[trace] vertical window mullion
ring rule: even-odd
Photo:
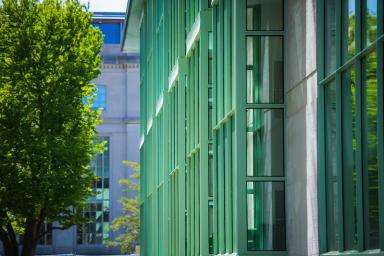
[[[361,60],[357,60],[355,65],[356,75],[356,92],[355,96],[356,104],[356,132],[356,138],[357,142],[356,151],[356,157],[357,187],[357,233],[358,235],[357,240],[358,250],[363,252],[364,248],[364,226],[363,199],[363,161],[362,157],[363,153],[363,147],[362,136],[363,138],[362,129],[362,67]]]
[[[224,130],[220,129],[217,134],[218,134],[218,145],[217,149],[218,161],[218,172],[218,208],[219,206],[218,215],[218,224],[219,230],[218,237],[219,253],[225,254],[225,242],[224,231],[223,233],[225,223],[224,222],[224,215],[223,217],[224,209],[224,188],[223,179],[224,181],[223,172],[223,131]]]
[[[326,159],[325,154],[325,110],[325,86],[319,86],[318,99],[318,120],[319,120],[317,125],[318,129],[318,172],[319,186],[318,190],[319,196],[319,212],[318,210],[319,216],[326,216],[326,200],[326,169],[324,164]],[[317,38],[318,46],[317,51],[318,61],[321,65],[318,65],[318,84],[324,77],[325,57],[325,41],[323,36],[325,33],[325,0],[318,0],[317,3],[318,16],[317,17],[317,25],[318,29]],[[327,229],[326,218],[319,218],[319,253],[323,253],[327,251]]]
[[[212,95],[213,99],[212,110],[212,127],[215,127],[217,123],[217,62],[217,6],[212,7],[212,18],[213,22],[212,27],[213,32],[212,33],[213,46],[212,53]],[[218,200],[217,185],[218,187],[217,178],[217,149],[217,131],[215,130],[212,135],[213,143],[213,157],[212,162],[213,168],[212,166],[213,176],[213,200],[214,204],[213,213],[213,254],[218,254]]]
[[[378,95],[377,99],[378,113],[377,112],[378,120],[378,127],[377,125],[378,133],[378,152],[377,150],[378,158],[379,186],[379,222],[380,242],[379,240],[381,250],[384,251],[384,136],[383,132],[382,127],[384,127],[384,88],[383,90],[384,84],[384,42],[382,41],[377,44],[377,52],[378,68],[377,75],[378,83],[377,81]],[[378,3],[378,19],[377,38],[383,34],[384,26],[384,2],[379,0]]]
[[[338,251],[345,251],[344,236],[344,220],[343,211],[344,207],[343,186],[343,179],[342,146],[342,129],[343,131],[342,122],[342,82],[341,75],[339,72],[336,76],[336,135],[337,173],[337,201],[339,210],[337,215],[338,223]],[[341,28],[348,28],[348,19],[342,14],[346,13],[344,9],[348,6],[348,0],[342,1],[336,1],[336,68],[340,67],[342,63],[342,58],[343,46],[348,44],[347,40],[349,36],[341,36],[346,32]],[[331,234],[327,234],[328,238]],[[328,174],[329,176],[329,170],[327,170]]]
[[[357,59],[355,64],[356,76],[356,125],[356,138],[357,142],[356,157],[357,185],[357,247],[358,251],[364,251],[364,227],[363,196],[363,162],[362,155],[363,157],[362,146],[363,146],[362,139],[363,136],[362,131],[362,63],[361,58]],[[360,52],[362,49],[362,16],[363,18],[362,12],[363,0],[356,0],[356,18],[355,33],[356,47],[355,52]]]

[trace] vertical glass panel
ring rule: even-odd
[[[208,191],[208,195],[209,197],[213,197],[213,178],[214,180],[213,173],[213,156],[211,155],[209,155],[208,162],[208,178],[209,178],[208,182],[209,186]]]
[[[284,88],[283,75],[284,71],[283,54],[283,37],[277,36],[256,36],[252,37],[247,37],[247,102],[252,103],[283,103],[284,99]]]
[[[209,40],[208,57],[208,84],[212,84],[212,77],[213,73],[212,69],[213,61],[213,36],[212,32],[209,32]]]
[[[367,3],[366,10],[366,29],[367,45],[368,45],[375,41],[375,40],[377,36],[377,10],[378,5],[377,0],[367,0],[366,5]]]
[[[328,75],[336,69],[336,61],[335,56],[336,47],[335,49],[336,33],[336,19],[335,4],[335,0],[327,0],[326,3],[326,11],[325,18],[326,16],[325,25],[325,48],[324,46],[325,54],[325,71],[326,75]]]
[[[103,166],[103,156],[102,154],[98,154],[96,157],[96,175],[100,177],[102,176]]]
[[[213,111],[212,107],[212,103],[210,101],[208,111],[208,139],[211,140],[212,140],[213,133],[212,122],[213,122],[212,117]]]
[[[158,239],[159,251],[159,255],[161,255],[163,254],[164,240],[164,233],[165,235],[164,228],[164,221],[163,223],[164,217],[163,209],[164,207],[163,193],[163,189],[162,186],[159,190],[159,194],[158,199],[159,197],[158,204],[158,212],[159,210],[158,219]]]
[[[247,176],[284,176],[284,126],[283,119],[284,113],[282,109],[251,109],[247,111]]]
[[[355,55],[356,49],[355,50],[355,45],[356,13],[356,0],[344,0],[342,5],[343,15],[343,23],[342,21],[343,27],[342,34],[343,46],[343,60],[346,61]]]
[[[105,138],[102,140],[106,141],[105,148],[106,146],[106,149],[103,154],[104,160],[103,158],[104,168],[103,173],[103,177],[109,177],[109,168],[110,164],[109,161],[110,143],[109,138]]]
[[[342,154],[343,170],[343,189],[344,211],[344,230],[345,248],[349,250],[357,248],[357,181],[356,158],[356,151],[357,147],[356,130],[357,126],[356,119],[356,100],[355,69],[353,68],[342,74],[342,108],[343,112],[342,119],[342,140],[343,150]]]
[[[273,250],[280,251],[285,250],[285,201],[284,182],[247,182],[247,249],[251,251]]]
[[[214,208],[213,201],[210,200],[209,202],[208,215],[208,221],[209,228],[208,226],[209,238],[209,254],[213,254],[214,252],[214,246],[213,242],[214,240],[213,235],[214,237],[213,223],[214,219],[213,218],[214,212]]]
[[[326,168],[327,190],[330,193],[327,193],[327,216],[328,240],[328,249],[332,251],[337,251],[338,249],[339,236],[338,235],[338,207],[337,180],[337,170],[336,166],[337,162],[336,141],[336,90],[335,83],[333,80],[331,83],[325,86],[325,98],[326,106],[325,113],[326,153]]]
[[[364,208],[365,212],[366,240],[366,246],[370,249],[375,249],[379,248],[379,214],[378,191],[379,184],[378,175],[378,161],[377,150],[378,146],[377,121],[377,75],[376,77],[377,64],[376,51],[367,56],[365,63],[365,77],[366,113],[365,112],[366,120],[365,126],[367,130],[366,138],[367,142],[366,141],[367,148],[364,172],[365,181],[364,186],[364,197],[367,203]]]
[[[247,0],[247,30],[283,30],[283,21],[284,17],[283,10],[283,0]]]

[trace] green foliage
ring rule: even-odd
[[[103,150],[103,146],[93,142],[97,125],[100,121],[99,112],[93,110],[81,100],[95,90],[95,86],[89,82],[98,76],[101,61],[99,55],[102,43],[101,32],[92,26],[91,14],[76,0],[43,0],[2,0],[3,4],[0,8],[0,180],[0,210],[18,221],[20,230],[24,230],[29,225],[46,221],[58,221],[66,228],[82,220],[81,213],[75,210],[83,207],[87,199],[92,193],[93,172],[88,168],[92,155]],[[11,219],[3,217],[0,227],[4,227]]]
[[[120,180],[120,184],[124,186],[123,191],[128,193],[129,196],[121,198],[120,201],[123,206],[123,215],[116,218],[113,221],[110,228],[113,231],[123,230],[123,233],[118,236],[115,240],[108,243],[109,246],[121,246],[122,253],[130,253],[134,252],[135,246],[139,242],[140,226],[140,201],[139,196],[140,184],[139,186],[140,175],[139,171],[141,166],[137,163],[128,161],[124,161],[124,165],[125,164],[132,167],[134,171],[130,177],[130,179],[124,179]]]

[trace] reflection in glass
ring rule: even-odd
[[[345,248],[349,250],[356,249],[357,247],[357,178],[356,155],[357,144],[356,131],[357,126],[356,117],[356,92],[355,77],[356,73],[354,68],[350,69],[342,74],[342,107],[343,111],[342,124],[343,129],[342,134],[342,141],[343,149],[342,153],[343,171],[343,189],[344,211],[344,230]]]
[[[213,197],[213,182],[214,178],[213,165],[213,157],[210,153],[208,160],[208,185],[209,183],[208,191],[208,195],[209,197]]]
[[[247,37],[247,103],[283,103],[284,99],[283,66],[284,68],[283,59],[283,37],[275,36],[255,36],[251,37]]]
[[[214,236],[213,223],[214,219],[213,218],[214,212],[214,208],[213,201],[211,200],[209,201],[208,210],[208,214],[209,220],[208,224],[209,240],[209,253],[212,254],[214,253],[213,236]]]
[[[378,164],[377,149],[378,145],[377,122],[377,79],[376,74],[377,66],[376,51],[367,56],[365,63],[366,70],[365,73],[365,78],[366,102],[367,106],[365,116],[366,114],[366,122],[365,127],[367,127],[366,143],[367,147],[367,157],[364,169],[364,175],[366,182],[364,189],[365,196],[367,203],[365,208],[364,206],[365,214],[363,215],[367,216],[365,225],[366,227],[366,242],[368,249],[375,249],[379,248],[379,215],[378,192],[378,188],[379,184],[378,179]]]
[[[208,139],[211,140],[212,140],[213,136],[213,119],[212,121],[213,110],[212,101],[209,102],[208,111]]]
[[[208,84],[212,84],[212,77],[213,73],[212,69],[213,61],[213,36],[212,32],[209,32],[209,41],[208,58]]]
[[[345,42],[343,46],[343,60],[346,61],[355,55],[355,34],[356,10],[355,12],[356,4],[356,0],[350,0],[346,1],[343,1],[343,6],[342,4],[343,12],[343,18],[344,20],[342,24],[344,24],[342,34],[343,32],[343,42]]]
[[[247,111],[247,176],[284,176],[284,159],[283,155],[284,151],[284,128],[283,119],[284,113],[282,109],[251,109]]]
[[[378,6],[377,0],[367,0],[366,5],[367,3],[366,21],[367,30],[366,28],[367,37],[367,45],[368,45],[374,42],[377,36],[377,4]],[[383,0],[379,0],[381,1]]]
[[[329,250],[338,250],[338,220],[337,216],[338,212],[338,204],[337,197],[338,199],[337,188],[337,171],[336,167],[337,162],[336,141],[336,90],[335,81],[333,81],[325,86],[325,96],[326,100],[325,113],[326,145],[326,167],[327,191],[331,192],[327,194],[327,205],[329,209],[327,217],[327,226],[329,234],[328,238]]]
[[[283,10],[283,0],[247,0],[247,30],[283,30],[283,17],[284,19]]]
[[[280,251],[285,250],[285,207],[284,182],[247,182],[247,249],[251,251],[272,250]]]
[[[336,69],[336,62],[335,55],[336,47],[335,49],[336,31],[336,23],[335,0],[328,0],[327,2],[325,15],[326,15],[325,25],[326,29],[325,34],[325,71],[326,75],[328,75]]]

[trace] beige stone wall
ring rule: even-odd
[[[288,10],[286,47],[287,87],[287,110],[288,114],[287,125],[287,168],[286,172],[287,180],[287,247],[289,255],[296,256],[318,255],[318,215],[317,192],[317,82],[316,55],[316,0],[288,0],[287,6]]]

